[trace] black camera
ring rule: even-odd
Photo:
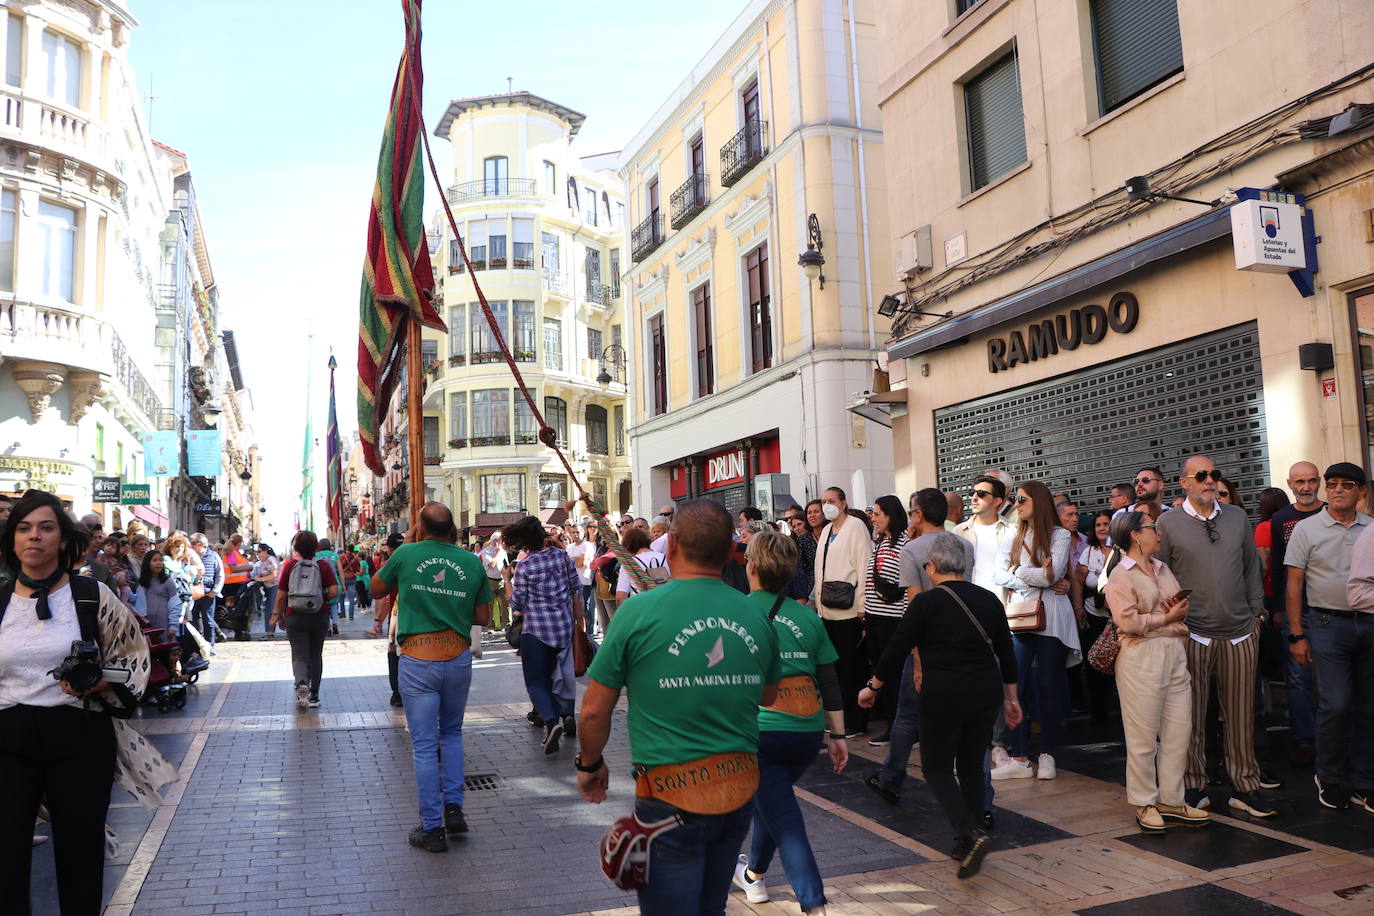
[[[91,689],[102,680],[102,670],[99,660],[99,648],[95,641],[79,640],[72,642],[69,654],[60,665],[49,672],[58,682],[65,681],[78,693]]]

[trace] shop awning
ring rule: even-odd
[[[895,405],[905,406],[907,402],[907,389],[883,392],[865,392],[855,396],[847,406],[849,411],[888,428],[892,427],[892,410]]]
[[[891,359],[907,358],[951,344],[978,332],[1016,319],[1033,311],[1096,287],[1156,262],[1230,234],[1231,229],[1229,208],[1219,207],[1184,223],[987,305],[979,307],[894,342],[887,350]]]

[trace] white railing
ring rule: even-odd
[[[10,134],[17,134],[36,146],[49,147],[58,152],[71,153],[104,166],[108,151],[108,133],[87,114],[46,99],[35,98],[13,88],[0,88],[0,129]]]

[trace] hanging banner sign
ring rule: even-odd
[[[1236,269],[1264,272],[1283,273],[1308,267],[1302,218],[1303,210],[1296,195],[1277,191],[1259,191],[1259,199],[1244,199],[1231,206],[1230,214]]]
[[[131,506],[150,505],[150,484],[122,484],[119,489],[119,502],[124,505]]]
[[[115,503],[119,502],[121,487],[121,477],[97,476],[93,478],[93,488],[92,501],[98,503]]]
[[[217,429],[203,429],[186,432],[187,452],[187,473],[191,476],[218,477],[221,472],[221,432]]]
[[[166,477],[177,476],[180,470],[179,442],[175,431],[156,431],[142,434],[145,463],[145,477]]]
[[[199,500],[194,503],[194,511],[199,514],[204,515],[220,515],[222,511],[221,499],[210,499],[208,500]]]

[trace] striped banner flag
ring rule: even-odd
[[[368,224],[367,254],[361,286],[358,361],[358,410],[359,432],[366,464],[378,476],[386,471],[377,440],[387,405],[398,381],[405,376],[402,354],[408,320],[442,331],[447,329],[433,303],[434,280],[423,221],[424,176],[421,141],[422,68],[421,63],[421,0],[401,0],[405,21],[405,44],[396,75],[379,158],[377,176]],[[410,384],[422,384],[422,375],[418,370],[409,374]]]
[[[341,453],[337,418],[335,392],[335,371],[337,367],[337,361],[331,352],[328,364],[330,373],[327,436],[326,448],[327,452],[327,463],[326,467],[328,519],[331,530],[341,533],[342,505],[341,466]]]

